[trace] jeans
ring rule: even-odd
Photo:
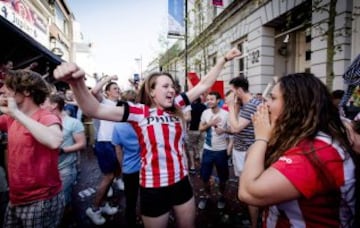
[[[76,180],[77,176],[76,162],[67,166],[63,168],[64,169],[59,170],[61,179],[62,181],[63,190],[65,198],[65,205],[67,205],[71,202],[73,186]]]
[[[227,159],[227,151],[225,150],[217,151],[213,151],[206,149],[204,149],[203,156],[201,164],[201,169],[200,171],[201,177],[204,182],[208,182],[212,173],[213,167],[215,165],[217,172],[217,174],[219,178],[221,183],[225,183],[228,180],[229,176],[229,171]]]
[[[0,192],[0,227],[3,227],[4,218],[7,205],[8,205],[9,200],[8,191],[4,192]]]

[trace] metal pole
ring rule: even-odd
[[[142,54],[140,57],[140,80],[143,80],[143,76],[142,63]]]
[[[185,82],[184,91],[187,91],[188,89],[187,76],[188,68],[187,63],[188,61],[187,56],[188,58],[187,54],[188,56],[187,49],[187,36],[188,30],[187,32],[188,26],[187,28],[188,20],[188,0],[185,0],[185,32],[184,36],[185,40]]]

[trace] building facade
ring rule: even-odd
[[[329,9],[330,0],[319,1],[311,0],[224,0],[222,7],[214,6],[211,0],[204,1],[194,0],[188,2],[188,40],[187,53],[188,71],[195,71],[199,76],[205,75],[214,64],[218,58],[224,55],[226,51],[236,46],[242,51],[242,55],[226,65],[219,79],[224,82],[224,91],[229,90],[228,81],[232,78],[241,74],[247,76],[251,85],[250,91],[254,93],[262,93],[274,76],[280,77],[290,73],[299,72],[311,72],[326,82],[326,67],[328,50],[333,50],[334,54],[332,59],[335,78],[332,82],[332,89],[343,89],[344,85],[341,77],[353,58],[359,53],[360,29],[360,20],[357,12],[359,1],[353,0],[337,0],[336,8],[336,15],[333,22],[329,21],[329,11],[321,9]],[[183,86],[185,82],[185,51],[183,50],[165,63],[170,72],[176,67],[176,76]],[[334,38],[333,47],[329,43],[326,34],[330,25],[334,25]],[[182,45],[184,50],[183,40],[176,42]]]
[[[70,9],[65,0],[50,0],[48,6],[50,6],[51,11],[52,15],[51,20],[49,31],[50,38],[49,39],[50,43],[49,46],[50,50],[56,54],[61,55],[62,59],[68,62],[73,61],[73,57],[72,53],[73,47],[73,31],[72,14]]]
[[[80,28],[80,24],[75,20],[75,17],[65,0],[0,0],[0,32],[6,40],[0,43],[0,48],[2,55],[0,58],[0,66],[12,60],[14,69],[19,69],[31,66],[33,70],[47,76],[47,81],[56,83],[58,88],[68,87],[64,82],[55,82],[52,76],[53,69],[63,61],[70,62],[77,62],[85,71],[87,75],[87,84],[92,87],[96,82],[94,75],[96,71],[95,66],[92,47],[92,43],[84,41]]]
[[[83,33],[81,31],[81,27],[80,23],[76,21],[75,16],[74,17],[72,22],[73,28],[73,55],[72,53],[73,58],[73,62],[75,62],[85,71],[86,75],[86,85],[90,87],[92,87],[96,84],[99,79],[97,76],[98,75],[94,72],[97,72],[94,54],[93,51],[93,45],[92,43],[85,40],[84,37]]]
[[[70,12],[65,2],[60,0],[59,1],[45,0],[0,0],[0,32],[3,36],[3,40],[0,44],[1,55],[0,60],[1,67],[8,62],[12,62],[12,68],[15,69],[29,68],[43,75],[50,82],[54,81],[52,74],[55,67],[63,61],[71,61],[72,39],[72,32],[70,16]]]

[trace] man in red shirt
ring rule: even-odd
[[[4,85],[0,90],[0,111],[4,114],[0,116],[0,131],[4,131],[8,133],[8,151],[7,164],[9,179],[9,193],[10,201],[7,208],[5,216],[4,227],[57,227],[62,217],[65,202],[63,194],[61,190],[61,181],[58,170],[58,164],[59,147],[62,141],[61,121],[59,117],[39,107],[45,100],[50,91],[49,87],[39,74],[29,70],[7,71]]]

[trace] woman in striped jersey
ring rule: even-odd
[[[309,73],[298,73],[282,77],[274,87],[266,103],[259,106],[257,111],[252,118],[255,132],[255,143],[247,150],[248,155],[239,185],[239,198],[249,204],[257,206],[268,206],[263,215],[263,221],[264,227],[357,227],[356,222],[359,218],[357,198],[359,189],[359,158],[351,148],[347,133],[336,108],[332,102],[330,93],[320,79]]]
[[[171,75],[166,73],[154,73],[147,77],[141,87],[139,93],[140,104],[135,104],[128,102],[119,107],[104,106],[91,97],[83,80],[85,73],[73,63],[63,63],[54,70],[54,77],[69,83],[80,107],[85,114],[96,118],[117,121],[129,121],[133,126],[138,136],[141,149],[140,197],[141,212],[145,227],[167,227],[170,209],[174,210],[178,227],[190,228],[195,226],[195,206],[193,192],[188,177],[188,171],[185,164],[183,146],[185,128],[183,122],[183,112],[188,105],[211,87],[226,63],[242,53],[234,47],[218,60],[216,64],[202,80],[192,89],[176,96],[174,87],[175,83]]]

